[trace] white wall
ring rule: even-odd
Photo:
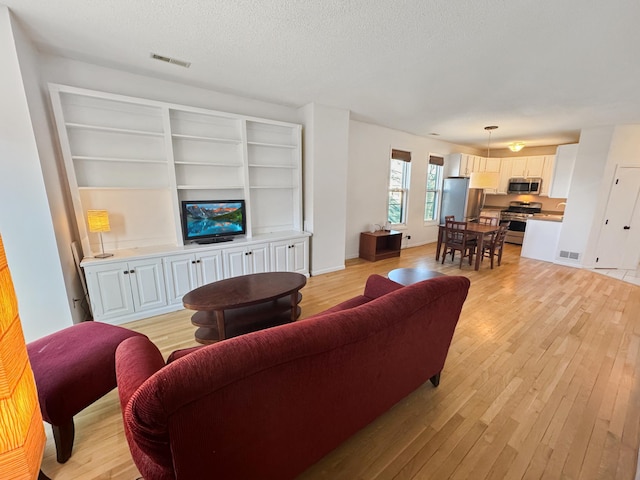
[[[301,109],[305,124],[304,149],[305,219],[305,230],[312,231],[310,268],[313,275],[344,269],[346,224],[347,174],[349,134],[349,111],[315,104],[310,104]]]
[[[584,265],[590,268],[598,267],[595,259],[598,255],[597,248],[602,226],[606,218],[606,209],[611,189],[615,181],[615,175],[618,166],[640,166],[640,125],[620,125],[613,128],[612,134],[610,139],[606,161],[601,178],[600,191],[598,196],[601,200],[596,206],[591,230],[585,251]],[[640,250],[640,244],[637,249]]]
[[[608,199],[617,166],[640,166],[640,125],[611,126],[595,127],[582,130],[575,165],[568,196],[558,248],[558,255],[560,250],[579,253],[579,260],[570,260],[556,256],[556,263],[591,268],[595,267],[596,249],[604,218]]]
[[[426,174],[429,155],[447,155],[451,153],[469,150],[459,146],[430,138],[417,136],[396,130],[352,120],[349,129],[349,154],[347,208],[346,258],[358,257],[360,232],[368,230],[370,224],[385,224],[387,212],[387,196],[390,152],[392,148],[410,151],[412,155],[411,167],[411,180],[408,204],[407,228],[403,230],[403,234],[412,236],[410,240],[403,239],[403,247],[420,245],[437,241],[437,222],[424,225],[424,207],[426,188]]]
[[[592,228],[595,213],[600,203],[605,201],[601,196],[600,188],[602,183],[610,144],[613,135],[614,127],[596,127],[582,130],[572,178],[567,199],[562,228],[557,249],[557,253],[561,250],[578,253],[580,257],[576,260],[570,260],[556,256],[557,263],[578,266],[584,265],[585,259],[585,253]]]
[[[34,121],[30,114],[26,93],[32,93],[34,77],[33,65],[37,62],[38,55],[12,19],[9,10],[0,5],[0,62],[2,66],[0,77],[0,169],[0,228],[18,300],[24,334],[28,342],[72,324],[72,319],[46,188],[36,138],[36,129],[40,130],[41,124],[35,127],[43,118]],[[35,100],[34,111],[41,113]]]

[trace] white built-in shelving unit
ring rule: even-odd
[[[78,229],[85,257],[83,261],[95,314],[101,319],[125,320],[142,317],[144,309],[155,314],[178,303],[184,290],[213,279],[266,270],[285,269],[308,273],[308,235],[302,231],[302,180],[301,125],[54,84],[50,84],[49,89]],[[182,200],[231,200],[245,199],[248,234],[225,245],[193,246],[183,244],[180,207]],[[100,251],[100,238],[87,230],[86,212],[91,209],[108,210],[112,231],[103,234],[105,250],[116,253],[112,258],[99,260],[92,257]],[[255,265],[245,264],[244,257],[263,260]],[[140,271],[140,277],[129,281],[130,271]],[[130,267],[141,260],[148,268]],[[123,298],[133,295],[133,302]]]

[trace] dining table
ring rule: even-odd
[[[489,225],[472,222],[466,222],[466,229],[465,231],[466,235],[473,237],[477,240],[477,249],[474,269],[479,271],[480,264],[482,257],[483,247],[485,238],[494,234],[500,229],[499,225]],[[441,251],[445,236],[446,228],[446,224],[440,224],[439,226],[435,260],[438,261],[441,255]]]

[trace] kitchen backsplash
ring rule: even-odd
[[[542,211],[564,212],[566,199],[560,198],[552,198],[533,195],[500,195],[486,194],[485,208],[496,207],[508,207],[511,201],[536,202],[542,203]]]

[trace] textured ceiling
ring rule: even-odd
[[[10,8],[19,23],[41,51],[271,102],[298,107],[313,102],[351,110],[353,118],[425,136],[437,132],[443,140],[476,147],[486,146],[485,125],[500,125],[492,135],[492,146],[498,148],[518,139],[530,146],[576,142],[582,127],[640,122],[640,27],[640,1],[631,0],[291,0],[0,0]],[[152,52],[192,62],[189,69],[149,59]]]

